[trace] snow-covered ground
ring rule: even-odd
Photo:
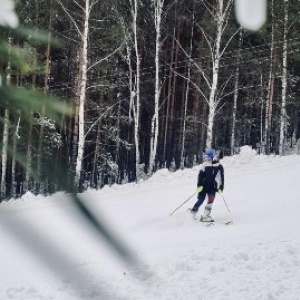
[[[96,234],[82,218],[70,199],[62,192],[50,197],[35,196],[28,193],[21,198],[0,204],[0,300],[15,299],[21,300],[44,299],[67,300],[80,299],[113,300],[117,299],[140,300],[162,299],[179,300],[185,299],[234,300],[300,300],[300,186],[300,156],[294,155],[284,157],[256,155],[250,148],[244,147],[239,155],[224,158],[222,162],[225,168],[225,187],[224,196],[230,210],[228,211],[221,196],[217,195],[212,214],[216,221],[214,226],[207,227],[195,221],[186,211],[196,200],[196,195],[171,216],[171,212],[195,192],[199,166],[194,168],[172,173],[162,170],[146,181],[135,184],[107,187],[99,191],[90,190],[82,195],[83,200],[101,220],[105,222],[120,240],[125,242],[129,252],[139,263],[132,266],[124,262],[102,237]],[[222,224],[233,219],[233,225]]]

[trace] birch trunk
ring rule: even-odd
[[[80,36],[81,36],[81,45],[79,61],[79,68],[80,72],[79,77],[80,79],[78,83],[79,87],[79,95],[77,96],[79,99],[78,124],[78,146],[75,171],[75,178],[74,180],[75,188],[78,188],[79,186],[81,175],[84,154],[85,138],[84,126],[85,128],[84,111],[86,96],[87,72],[87,63],[88,65],[87,52],[88,39],[89,25],[90,1],[88,0],[85,1],[84,20],[84,26],[83,31]]]
[[[281,106],[280,127],[279,152],[279,155],[283,155],[284,153],[286,124],[287,120],[286,109],[286,105],[287,83],[287,55],[288,57],[287,48],[287,42],[288,20],[288,0],[283,0],[284,4],[284,16],[283,41],[283,45],[282,74],[282,101]]]
[[[237,108],[237,104],[239,88],[239,82],[240,64],[241,56],[240,51],[241,53],[241,48],[243,36],[243,32],[241,29],[239,39],[239,45],[237,57],[236,66],[235,76],[233,104],[232,117],[231,136],[231,155],[234,155],[235,139],[236,119]]]
[[[216,108],[219,102],[219,101],[216,97],[218,87],[219,75],[219,70],[220,60],[224,50],[220,52],[222,37],[228,16],[231,9],[232,4],[232,0],[229,0],[224,8],[224,0],[217,0],[216,22],[217,26],[216,31],[216,38],[214,44],[212,48],[212,80],[208,102],[209,109],[207,129],[206,143],[206,147],[211,148],[213,140],[213,133],[214,121],[216,112]]]
[[[7,164],[7,160],[8,154],[7,156],[8,147],[9,127],[9,110],[7,109],[5,109],[4,114],[3,123],[3,127],[2,146],[2,152],[1,157],[2,161],[1,178],[1,195],[0,199],[2,199],[6,198],[6,178]]]
[[[151,175],[154,170],[155,162],[157,151],[158,132],[159,126],[159,110],[160,88],[160,79],[159,75],[160,65],[160,59],[161,37],[161,29],[162,13],[164,2],[164,0],[154,0],[155,12],[154,11],[155,24],[156,34],[155,57],[155,94],[154,113],[152,117],[151,126],[151,135],[150,148],[149,167],[148,171]]]
[[[12,150],[11,169],[11,188],[10,193],[13,198],[16,198],[17,196],[17,190],[16,171],[16,164],[17,146],[19,136],[18,134],[20,122],[20,117],[18,117],[18,119],[14,134],[13,133],[12,144]],[[8,84],[10,84],[11,81],[10,74],[8,80]]]
[[[9,129],[9,111],[6,107],[4,111],[3,124],[3,133],[2,140],[1,167],[1,190],[0,200],[6,198],[7,186],[6,177],[7,167],[8,151]],[[11,65],[10,58],[11,44],[12,40],[9,36],[8,41],[9,46],[8,57],[7,71],[6,80],[6,84],[10,86],[11,78]],[[0,87],[1,85],[1,80],[0,82]]]
[[[131,8],[133,20],[133,25],[132,23],[133,28],[134,40],[134,45],[136,57],[136,83],[134,97],[135,95],[135,104],[133,108],[134,116],[134,128],[135,150],[135,162],[136,180],[138,180],[139,168],[140,160],[139,139],[140,117],[140,70],[141,60],[139,51],[138,40],[137,24],[138,10],[138,0],[134,0],[133,3],[131,0]],[[130,91],[132,97],[133,92],[132,88]]]
[[[271,3],[271,13],[272,23],[271,36],[270,57],[270,69],[269,76],[267,93],[266,108],[265,130],[264,135],[264,148],[263,153],[266,154],[270,154],[271,147],[270,136],[271,125],[272,117],[273,94],[274,84],[275,55],[274,52],[274,32],[275,28],[274,15],[274,0],[272,0]]]

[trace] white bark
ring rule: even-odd
[[[270,132],[272,113],[272,97],[273,99],[272,90],[273,80],[274,58],[274,25],[274,1],[272,0],[271,3],[271,12],[272,24],[271,35],[270,56],[270,69],[269,76],[267,93],[266,106],[265,130],[264,135],[264,146],[263,153],[265,154],[269,154],[270,150]]]
[[[131,0],[131,9],[133,20],[132,26],[134,37],[134,45],[136,57],[136,78],[135,91],[132,90],[132,86],[130,92],[132,97],[134,93],[135,102],[133,101],[134,124],[135,132],[134,130],[135,148],[135,152],[136,162],[135,160],[136,168],[136,176],[138,175],[139,171],[140,158],[139,141],[140,116],[140,73],[140,69],[141,61],[138,44],[137,18],[138,16],[138,0]]]
[[[1,199],[5,198],[6,194],[6,181],[7,161],[7,154],[8,146],[9,126],[9,113],[8,109],[5,109],[4,114],[3,127],[2,146],[2,152],[1,156],[2,162],[1,167],[2,165],[1,174]]]
[[[209,111],[207,128],[206,147],[210,148],[212,146],[213,136],[213,129],[215,116],[216,112],[216,108],[219,102],[216,98],[217,88],[218,90],[219,70],[219,66],[221,57],[224,52],[225,48],[224,47],[223,51],[220,50],[221,46],[222,37],[230,9],[232,4],[232,0],[228,1],[226,6],[224,9],[224,0],[217,0],[217,9],[216,16],[217,20],[216,36],[214,44],[214,47],[211,47],[212,51],[212,80],[209,98],[208,101]]]
[[[161,30],[162,14],[163,10],[164,0],[153,0],[155,9],[154,15],[155,23],[156,34],[155,57],[155,94],[154,109],[154,113],[152,117],[151,126],[151,134],[150,149],[149,166],[148,173],[151,174],[153,173],[155,162],[157,151],[157,147],[159,128],[159,110],[160,88],[160,80],[159,76],[160,62],[161,36]]]
[[[79,61],[80,65],[79,69],[81,73],[79,77],[80,78],[79,99],[79,122],[78,145],[78,150],[76,163],[75,176],[75,186],[79,186],[79,184],[82,168],[83,159],[84,155],[85,137],[84,129],[85,123],[84,114],[84,110],[86,98],[87,71],[88,65],[87,67],[88,62],[87,51],[88,40],[89,26],[90,2],[89,0],[85,0],[84,19],[84,27],[83,32],[81,35],[81,40],[82,48],[80,52],[80,56]]]
[[[279,155],[283,155],[284,153],[284,149],[285,135],[287,118],[286,111],[286,106],[287,84],[287,55],[288,57],[287,48],[287,42],[288,20],[288,0],[283,0],[284,4],[284,17],[283,48],[282,69],[282,100],[281,107],[280,126],[280,130],[279,151]]]
[[[7,163],[8,153],[7,155],[8,150],[9,130],[9,111],[7,108],[4,110],[3,125],[2,147],[1,158],[1,189],[1,193],[0,200],[6,197],[6,179]],[[8,61],[7,70],[6,81],[7,85],[10,85],[11,79],[11,65],[10,60],[11,42],[11,38],[8,39],[9,44]],[[1,83],[0,81],[0,85],[1,87]]]
[[[239,67],[240,61],[240,55],[241,45],[243,36],[243,32],[241,29],[240,33],[239,42],[239,47],[237,56],[236,67],[235,75],[234,92],[233,106],[232,115],[231,137],[231,155],[234,155],[235,138],[236,120],[237,105],[238,95],[239,80],[240,66]]]

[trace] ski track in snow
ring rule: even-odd
[[[0,204],[0,230],[1,242],[0,271],[0,299],[34,300],[38,299],[71,300],[75,299],[134,300],[175,300],[300,300],[300,248],[299,231],[300,192],[299,188],[300,156],[294,155],[284,157],[256,155],[249,147],[243,147],[240,155],[225,158],[221,161],[225,168],[225,187],[224,196],[230,209],[229,213],[220,195],[215,200],[212,214],[216,221],[215,225],[208,227],[194,220],[186,211],[196,200],[196,195],[170,217],[170,213],[195,191],[199,166],[194,168],[171,173],[166,170],[161,170],[148,180],[137,184],[115,185],[98,191],[88,190],[82,197],[100,219],[105,221],[122,241],[126,241],[131,252],[142,264],[134,267],[125,264],[87,225],[64,193],[58,193],[50,197],[36,196],[28,193],[20,199]],[[223,225],[230,220],[235,221],[230,225]]]

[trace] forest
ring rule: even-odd
[[[15,1],[15,10],[20,24],[15,28],[0,26],[0,48],[1,80],[0,84],[1,180],[0,201],[19,197],[27,192],[46,195],[60,190],[81,192],[89,188],[99,189],[106,185],[126,183],[146,179],[159,169],[166,168],[173,171],[201,164],[204,150],[213,146],[222,157],[237,154],[241,146],[249,145],[259,153],[270,155],[285,155],[294,147],[300,147],[300,104],[299,75],[300,69],[299,0],[267,0],[267,18],[263,26],[256,31],[243,28],[237,21],[233,0],[33,0],[22,1]]]

